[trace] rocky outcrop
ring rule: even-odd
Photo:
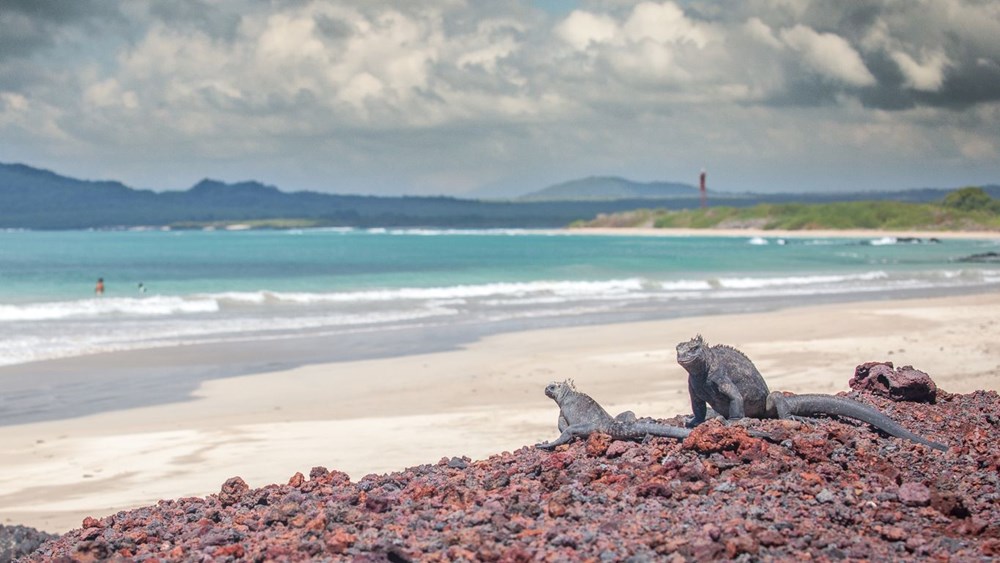
[[[959,262],[984,263],[1000,263],[1000,253],[993,251],[983,253],[979,253],[971,255],[958,259]]]
[[[710,419],[682,442],[656,437],[645,443],[617,441],[599,433],[549,452],[527,447],[478,461],[455,457],[385,475],[369,475],[353,482],[346,474],[316,466],[307,476],[297,472],[286,484],[252,488],[237,477],[227,481],[216,496],[171,500],[101,518],[93,518],[32,554],[29,561],[92,560],[119,557],[131,560],[294,561],[317,560],[390,561],[671,561],[724,559],[891,559],[936,558],[960,560],[1000,557],[1000,452],[994,442],[1000,427],[1000,398],[995,391],[954,395],[938,391],[936,404],[901,402],[870,394],[853,393],[849,396],[890,414],[902,424],[950,447],[949,452],[937,452],[907,441],[883,436],[866,427],[827,419],[811,425],[787,420],[750,420],[747,426],[779,437],[779,445],[754,438],[740,425],[725,426]]]
[[[936,385],[927,373],[909,366],[894,369],[892,362],[870,362],[857,366],[854,377],[849,381],[849,386],[856,391],[871,393],[898,401],[926,402],[931,403],[935,402],[937,391]]]

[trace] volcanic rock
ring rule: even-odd
[[[642,443],[613,441],[606,435],[573,442],[550,452],[528,447],[475,461],[457,457],[352,482],[345,474],[320,467],[291,476],[287,484],[251,488],[234,476],[213,496],[172,500],[87,521],[83,526],[41,546],[26,561],[162,560],[261,561],[673,561],[713,559],[768,560],[905,560],[909,559],[984,560],[1000,555],[1000,452],[997,447],[1000,398],[995,391],[979,391],[965,395],[942,394],[934,404],[899,402],[868,392],[852,396],[886,413],[912,431],[950,446],[948,453],[880,434],[869,426],[827,419],[807,423],[773,420],[747,421],[744,426],[709,421],[683,442],[657,437]],[[773,444],[750,436],[748,429],[783,437]]]
[[[937,388],[930,376],[924,372],[909,366],[905,366],[894,370],[892,362],[871,362],[860,365],[856,368],[854,377],[849,381],[850,387],[857,391],[872,393],[898,401],[904,401],[932,403],[936,400]]]
[[[0,524],[0,563],[5,563],[26,555],[34,551],[45,542],[58,537],[51,534],[28,527],[19,525],[7,526]]]

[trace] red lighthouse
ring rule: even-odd
[[[706,172],[704,168],[701,170],[700,177],[699,187],[700,195],[700,202],[702,208],[706,207],[706,201],[707,197],[706,188]]]

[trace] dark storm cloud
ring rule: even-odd
[[[115,4],[96,0],[75,0],[71,1],[49,0],[4,0],[0,14],[0,61],[28,55],[38,50],[53,46],[60,35],[68,30],[79,28],[93,30],[101,27],[103,22],[119,18]]]
[[[785,90],[774,92],[765,103],[772,106],[785,104],[809,106],[836,102],[840,94],[847,93],[858,98],[865,106],[885,110],[901,110],[921,106],[959,108],[1000,100],[1000,11],[996,1],[973,2],[900,2],[868,0],[851,2],[776,2],[761,0],[726,6],[725,11],[713,3],[694,3],[690,12],[732,28],[751,18],[759,19],[777,33],[797,25],[806,26],[820,34],[833,34],[846,40],[859,54],[868,70],[876,79],[876,83],[860,87],[832,82],[821,76],[810,76],[779,58],[788,77]],[[914,76],[907,76],[902,60],[907,59],[914,62],[910,72],[930,72],[934,61],[924,60],[940,56],[941,83],[914,83]]]
[[[232,41],[236,36],[241,17],[241,11],[237,2],[222,4],[197,0],[187,0],[183,2],[154,2],[149,7],[149,13],[151,17],[168,25],[199,30],[221,40]]]

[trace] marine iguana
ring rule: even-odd
[[[760,373],[748,357],[735,348],[724,345],[709,346],[700,335],[676,346],[677,362],[689,373],[688,382],[694,417],[686,424],[690,428],[704,422],[707,412],[706,402],[717,413],[728,419],[753,418],[778,418],[783,419],[814,416],[820,414],[853,418],[867,423],[888,434],[916,442],[943,451],[949,449],[945,445],[928,440],[905,429],[875,409],[853,400],[832,395],[810,394],[787,396],[777,391],[771,392]]]
[[[541,449],[551,449],[569,442],[576,437],[584,437],[596,432],[608,434],[614,439],[625,440],[642,440],[648,435],[684,439],[690,434],[692,430],[651,422],[639,421],[631,411],[624,412],[613,418],[607,411],[588,395],[577,391],[571,379],[561,382],[553,382],[546,386],[545,394],[559,405],[560,409],[558,424],[561,435],[553,441],[541,443],[535,446]]]

